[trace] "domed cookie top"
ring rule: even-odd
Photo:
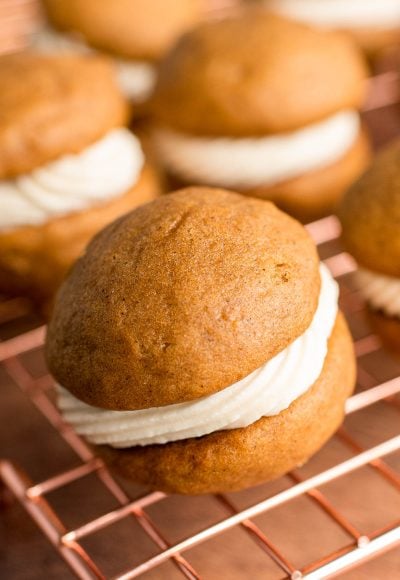
[[[162,64],[154,96],[152,109],[157,120],[178,130],[195,134],[247,136],[290,131],[322,119],[342,109],[359,107],[364,97],[366,69],[362,56],[350,39],[342,33],[323,31],[261,11],[251,11],[242,16],[203,24],[183,37]]]
[[[80,151],[101,137],[111,129],[125,123],[127,116],[127,106],[116,84],[113,67],[107,60],[99,57],[67,56],[47,56],[22,53],[14,56],[5,56],[0,59],[0,179],[11,177],[31,170],[63,155]]]
[[[224,191],[205,188],[190,188],[159,199],[136,210],[110,225],[95,238],[62,287],[49,328],[47,344],[47,356],[50,368],[57,380],[77,397],[92,405],[112,409],[138,409],[183,402],[219,391],[246,376],[284,349],[309,327],[317,306],[320,285],[319,262],[314,244],[301,225],[268,202],[244,197]]]
[[[383,151],[377,155],[371,167],[358,182],[354,184],[343,200],[339,210],[339,215],[343,229],[343,240],[347,249],[362,266],[373,271],[400,278],[400,140],[396,140]]]
[[[169,47],[179,35],[186,31],[189,27],[199,19],[201,12],[202,0],[54,0],[43,0],[52,23],[59,28],[80,33],[90,45],[129,58],[158,59]]]

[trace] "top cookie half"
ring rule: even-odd
[[[251,136],[291,131],[322,119],[344,109],[359,108],[365,95],[366,66],[362,55],[350,38],[342,33],[310,28],[306,25],[263,11],[251,10],[242,15],[218,21],[205,23],[184,36],[161,64],[160,75],[155,90],[151,109],[157,121],[179,131],[202,135]]]
[[[139,409],[189,401],[224,389],[252,372],[288,346],[308,328],[316,310],[320,287],[319,262],[315,246],[304,228],[269,202],[248,198],[224,191],[205,188],[190,188],[159,199],[138,209],[113,223],[95,238],[62,287],[48,331],[47,355],[50,368],[57,380],[79,398],[92,405],[112,409]]]
[[[0,57],[0,179],[9,178],[32,170],[63,155],[77,153],[90,145],[115,127],[123,125],[127,121],[128,110],[126,102],[117,86],[112,65],[107,59],[93,56],[46,56],[34,54],[22,53],[18,55]]]
[[[206,0],[44,0],[44,5],[51,23],[59,29],[77,33],[86,40],[89,45],[121,57],[135,59],[158,60],[178,37],[200,19],[202,14]]]

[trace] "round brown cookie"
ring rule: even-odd
[[[383,312],[374,310],[369,307],[368,310],[368,318],[375,333],[379,335],[385,347],[394,353],[400,355],[400,318],[386,316]]]
[[[161,198],[132,212],[107,228],[93,240],[83,258],[78,261],[60,291],[48,332],[47,357],[50,369],[59,382],[81,400],[98,407],[120,410],[148,408],[192,400],[221,390],[243,378],[285,348],[308,328],[316,309],[320,286],[319,261],[313,241],[299,223],[281,212],[271,203],[216,189],[190,188]]]
[[[260,187],[244,193],[271,200],[284,210],[304,222],[309,222],[327,215],[336,209],[337,204],[341,199],[343,195],[368,166],[371,158],[371,149],[369,140],[366,134],[362,131],[353,146],[340,160],[326,167],[308,172],[289,181],[279,183],[273,186]]]
[[[57,27],[63,30],[74,31],[82,35],[90,45],[126,58],[155,60],[160,58],[173,42],[184,32],[200,19],[206,0],[51,0],[44,0],[44,4],[51,22]]]
[[[177,130],[193,134],[238,136],[261,135],[290,131],[323,119],[342,109],[358,108],[364,99],[365,89],[366,66],[360,52],[346,34],[323,31],[262,11],[249,10],[243,15],[204,24],[184,36],[161,64],[160,73],[152,101],[152,112],[157,121]]]
[[[165,444],[119,450],[106,446],[96,447],[96,451],[100,453],[110,465],[124,476],[155,489],[173,493],[197,494],[234,491],[273,479],[302,464],[323,445],[336,430],[343,419],[345,401],[355,386],[355,367],[352,341],[343,317],[339,315],[329,342],[329,349],[321,375],[309,390],[278,415],[264,418],[245,428],[216,432],[206,436]]]
[[[128,112],[127,105],[116,84],[114,70],[111,64],[105,59],[96,56],[48,56],[26,53],[0,57],[0,152],[0,180],[24,173],[66,154],[79,152],[100,138],[112,128],[123,125],[127,119]]]
[[[368,269],[391,276],[400,277],[400,140],[396,140],[383,151],[377,155],[371,167],[350,189],[343,199],[338,211],[343,230],[342,237],[347,250],[353,255],[358,263]]]
[[[0,232],[0,292],[13,295],[28,295],[47,310],[48,301],[52,300],[67,271],[80,255],[91,238],[102,228],[121,215],[141,204],[154,199],[159,191],[158,179],[152,168],[146,165],[138,182],[129,192],[106,203],[83,211],[56,218],[42,225],[36,226],[19,227],[8,232]]]

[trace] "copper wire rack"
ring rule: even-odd
[[[21,504],[20,522],[31,518],[67,565],[57,558],[56,578],[72,577],[127,580],[141,576],[155,580],[181,578],[323,579],[341,575],[346,579],[381,578],[384,574],[388,580],[400,577],[400,554],[393,549],[400,545],[400,363],[384,350],[378,338],[371,333],[364,316],[364,305],[353,281],[355,263],[339,246],[340,227],[335,217],[331,216],[307,226],[319,247],[321,256],[339,282],[341,289],[341,305],[353,333],[358,364],[357,392],[347,401],[345,422],[330,442],[305,465],[277,481],[238,493],[193,497],[170,496],[160,492],[150,492],[116,478],[78,435],[62,419],[56,407],[52,379],[46,370],[42,357],[45,328],[32,314],[28,303],[21,299],[0,301],[0,396],[2,401],[0,431],[6,433],[9,444],[1,450],[0,479],[2,486],[2,516],[6,521],[5,545],[13,520],[12,512]],[[35,566],[33,549],[23,547],[25,574],[8,574],[14,578],[45,577],[39,572],[27,573]],[[366,109],[375,112],[392,101],[383,102],[375,96]],[[391,82],[391,77],[385,74],[379,78],[379,84]]]

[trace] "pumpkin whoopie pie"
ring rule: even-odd
[[[266,8],[307,23],[325,28],[341,30],[349,32],[366,52],[373,55],[390,46],[400,43],[400,0],[261,0]]]
[[[273,200],[284,209],[305,221],[329,213],[336,201],[366,166],[369,156],[368,142],[362,130],[358,110],[364,98],[366,69],[363,58],[350,39],[339,33],[314,30],[307,26],[266,12],[250,10],[244,14],[201,25],[183,37],[162,63],[151,106],[155,126],[154,143],[160,159],[170,173],[184,183],[192,182],[237,189],[250,195]]]
[[[3,56],[0,62],[0,291],[15,294],[25,294],[40,302],[51,299],[65,273],[95,233],[118,216],[155,197],[158,189],[156,175],[145,161],[140,142],[124,125],[127,119],[128,105],[116,85],[112,65],[101,57],[65,56],[52,57],[23,53],[13,56]]]
[[[396,140],[377,155],[369,171],[352,187],[344,198],[339,211],[339,215],[343,230],[343,240],[347,249],[355,258],[359,266],[357,274],[359,288],[368,303],[369,316],[374,328],[381,336],[385,345],[400,354],[400,140]]]
[[[104,52],[115,58],[118,80],[125,95],[135,103],[142,103],[147,99],[154,85],[156,74],[156,63],[178,37],[201,18],[205,0],[116,0],[99,2],[99,0],[43,0],[50,26],[37,36],[34,46],[51,51],[68,50],[87,50],[91,48]]]
[[[161,490],[189,494],[236,490],[274,478],[305,462],[332,435],[342,421],[344,404],[354,387],[355,369],[352,343],[344,318],[338,310],[338,287],[326,267],[320,265],[315,246],[304,228],[269,202],[215,189],[192,187],[158,198],[114,222],[95,237],[64,283],[58,296],[47,335],[47,361],[60,389],[59,405],[65,419],[90,441],[116,470],[136,481]]]

